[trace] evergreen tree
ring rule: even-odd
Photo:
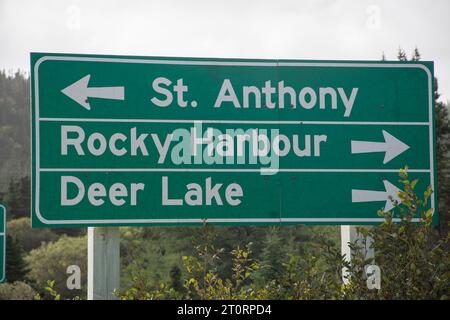
[[[450,123],[449,106],[443,102],[435,101],[435,116],[436,138],[436,158],[437,166],[438,188],[438,204],[440,219],[439,223],[441,233],[443,236],[447,235],[450,230],[449,226],[450,218],[450,196],[448,191],[450,188]],[[437,79],[435,79],[435,94],[434,94],[436,101],[439,97]]]
[[[268,230],[266,234],[265,246],[264,247],[261,254],[262,266],[257,275],[258,281],[264,283],[278,278],[283,267],[283,259],[287,256],[285,250],[286,235],[277,227],[273,227]]]
[[[23,249],[17,239],[7,235],[6,240],[6,278],[8,282],[23,281],[27,281],[28,267],[24,259],[24,253]]]
[[[417,47],[415,47],[415,48],[412,55],[411,61],[417,61],[421,60],[421,56]]]
[[[435,117],[436,141],[436,158],[437,166],[438,188],[437,192],[438,196],[439,226],[440,225],[439,229],[442,236],[446,236],[450,230],[449,221],[450,223],[450,196],[448,191],[450,188],[450,123],[449,108],[448,104],[438,101],[440,95],[438,91],[438,81],[435,77],[434,82]],[[421,56],[417,46],[412,53],[411,61],[420,61]],[[401,61],[406,61],[407,59],[405,51],[399,48],[398,59]]]
[[[7,192],[5,198],[5,202],[8,208],[8,216],[12,218],[16,218],[20,208],[20,195],[19,191],[18,184],[14,179],[11,179],[8,186]]]
[[[23,176],[19,181],[19,191],[20,207],[20,211],[19,215],[28,217],[30,216],[31,200],[31,191],[30,187],[31,185],[30,176]]]
[[[29,77],[23,72],[10,73],[0,70],[0,142],[3,152],[0,152],[0,191],[7,191],[9,180],[28,174],[30,169],[30,127],[29,123],[30,115],[30,99],[29,90],[30,86]]]
[[[399,61],[408,61],[407,56],[405,52],[402,48],[399,48],[398,51],[397,57]]]

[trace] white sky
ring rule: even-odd
[[[450,0],[412,0],[358,1],[340,0],[247,1],[221,0],[188,1],[114,0],[101,1],[75,0],[0,0],[0,69],[19,68],[29,70],[29,51],[77,53],[94,53],[128,55],[201,57],[319,59],[380,60],[383,50],[388,60],[396,58],[397,51],[400,46],[410,55],[416,45],[421,52],[423,60],[433,60],[435,64],[435,74],[439,80],[439,90],[444,101],[450,99],[450,44],[449,40],[450,24]]]

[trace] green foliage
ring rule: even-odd
[[[283,263],[283,268],[280,273],[280,277],[275,281],[269,282],[266,286],[270,299],[308,300],[311,299],[335,299],[340,298],[340,290],[342,285],[340,277],[340,273],[341,259],[340,252],[336,251],[326,252],[325,247],[322,250],[314,254],[309,252],[302,256],[290,254],[288,261]],[[325,268],[321,260],[331,263]]]
[[[450,194],[448,191],[450,188],[450,127],[449,104],[439,101],[440,95],[438,89],[438,81],[435,77],[434,82],[435,118],[436,140],[436,154],[438,186],[437,195],[438,193],[439,223],[439,229],[442,237],[450,232]],[[421,54],[416,46],[411,56],[410,61],[421,61]],[[408,61],[408,57],[403,49],[399,48],[397,56],[399,61]],[[385,60],[384,51],[382,60]]]
[[[448,105],[441,102],[436,102],[436,115],[435,119],[436,133],[436,137],[437,141],[436,146],[436,156],[438,176],[438,202],[440,217],[440,226],[441,234],[447,234],[450,230],[449,226],[450,224],[450,192],[449,194],[450,186],[450,118]]]
[[[176,267],[181,271],[182,267],[181,255],[193,253],[193,249],[190,245],[189,239],[192,235],[193,228],[157,227],[146,228],[138,227],[125,227],[121,229],[121,281],[123,290],[129,288],[137,282],[146,290],[158,289],[161,282],[170,282],[170,269]]]
[[[47,283],[47,287],[45,287],[45,291],[52,297],[53,297],[53,300],[61,300],[61,295],[54,289],[55,283],[55,281],[53,280],[48,280]]]
[[[121,277],[122,289],[126,290],[137,282],[146,290],[158,289],[161,282],[171,283],[171,269],[175,267],[181,270],[181,278],[186,277],[186,271],[181,257],[196,255],[196,248],[204,241],[204,227],[126,227],[121,229]],[[232,250],[238,246],[245,247],[248,242],[253,242],[252,249],[253,255],[259,259],[264,260],[261,256],[267,244],[268,233],[275,232],[283,235],[283,244],[281,248],[274,248],[273,253],[281,256],[291,252],[301,254],[303,246],[315,241],[317,234],[322,233],[334,241],[339,241],[339,227],[287,226],[282,228],[237,226],[214,228],[214,236],[210,240],[213,246],[224,250],[220,257],[220,262],[215,264],[217,274],[224,278],[230,278],[232,274]],[[259,276],[257,277],[263,282],[267,280]]]
[[[195,255],[182,257],[186,273],[183,292],[162,281],[156,290],[147,290],[138,284],[124,293],[116,292],[121,299],[172,299],[176,298],[195,299],[449,299],[450,279],[450,262],[448,252],[445,248],[448,237],[437,240],[435,231],[431,224],[433,212],[429,208],[428,201],[433,191],[428,187],[421,198],[414,192],[419,180],[410,180],[406,169],[400,171],[400,182],[404,188],[398,195],[401,200],[391,212],[378,212],[385,222],[370,229],[364,228],[357,229],[363,242],[351,243],[352,253],[351,261],[347,261],[334,242],[328,236],[318,237],[299,254],[279,254],[277,265],[278,276],[270,274],[267,281],[255,281],[261,274],[261,269],[270,267],[271,259],[265,259],[263,263],[253,257],[252,242],[243,247],[238,246],[230,252],[232,257],[231,276],[225,278],[219,274],[217,267],[227,253],[223,248],[216,247],[214,243],[217,235],[211,226],[205,225],[195,237],[198,243],[195,247]],[[381,289],[370,290],[367,285],[366,266],[375,264],[381,268]],[[372,246],[376,252],[375,261],[363,253],[369,237],[373,239]],[[273,238],[274,228],[268,238],[268,242],[280,243],[278,237]],[[342,270],[345,266],[347,270],[346,283],[342,282]]]
[[[8,234],[19,242],[24,250],[28,252],[39,247],[42,243],[55,241],[59,237],[49,229],[31,229],[31,223],[30,218],[26,217],[17,219],[10,220],[7,224]]]
[[[185,285],[187,291],[186,298],[197,299],[231,300],[236,299],[259,299],[268,298],[264,289],[260,290],[250,286],[251,278],[255,271],[259,269],[260,265],[256,260],[251,257],[251,243],[243,248],[238,247],[231,252],[232,258],[232,273],[231,278],[224,279],[219,276],[214,266],[214,261],[219,261],[222,250],[215,250],[214,246],[208,245],[203,246],[197,251],[198,257],[182,257],[188,274]],[[208,268],[208,255],[210,259],[212,268]]]
[[[14,238],[8,235],[6,235],[6,242],[6,277],[8,282],[12,282],[28,280],[27,275],[29,271],[28,265],[24,259],[24,253],[23,249],[18,241]]]
[[[16,212],[19,210],[20,206],[20,201],[19,197],[20,197],[18,185],[15,181],[11,179],[9,183],[6,195],[4,202],[7,203],[8,208],[8,212],[11,216],[15,216]]]
[[[12,283],[6,283],[0,284],[0,300],[33,300],[36,295],[35,290],[28,284],[24,282],[17,281]]]
[[[47,281],[47,285],[44,289],[46,296],[52,298],[49,300],[61,300],[61,294],[56,291],[58,290],[55,290],[55,281],[53,280],[49,280]],[[34,296],[34,300],[43,300],[43,297],[38,293]],[[81,300],[80,296],[75,296],[71,298],[73,299],[71,300]]]
[[[135,287],[129,289],[123,292],[119,290],[115,292],[116,296],[121,300],[149,300],[172,299],[181,299],[182,296],[178,293],[172,288],[170,288],[163,283],[156,289],[149,291],[143,287],[138,282]]]
[[[371,261],[366,261],[350,264],[349,268],[354,276],[344,295],[347,298],[368,299],[372,298],[381,299],[449,299],[450,281],[450,262],[447,248],[448,236],[437,241],[434,228],[431,224],[433,212],[428,206],[428,201],[432,193],[431,188],[427,188],[422,197],[417,196],[415,190],[418,180],[410,180],[406,169],[400,171],[400,182],[404,185],[403,190],[398,195],[401,200],[401,204],[397,203],[394,212],[379,212],[379,216],[386,218],[384,223],[369,230],[359,230],[364,237],[373,237],[373,247],[376,253],[375,262],[381,269],[382,277],[381,290],[368,291],[363,275],[364,265]],[[356,260],[363,260],[357,253]],[[396,223],[394,219],[400,219]],[[419,222],[414,222],[415,218]]]
[[[46,288],[48,279],[53,279],[54,283],[54,290],[58,292],[63,298],[71,298],[75,296],[86,296],[87,247],[87,241],[86,237],[72,237],[62,236],[58,241],[44,244],[40,247],[31,251],[26,258],[30,268],[29,276],[36,284],[36,288]],[[66,282],[69,275],[66,272],[68,265],[78,265],[81,270],[81,290],[68,290]],[[41,292],[45,297],[46,292]]]
[[[280,272],[283,266],[283,259],[279,258],[284,254],[286,254],[284,248],[286,248],[289,239],[286,239],[286,234],[283,234],[283,230],[278,227],[271,227],[266,234],[265,245],[261,255],[262,263],[262,267],[258,273],[257,276],[260,282],[264,282],[271,281],[276,279],[280,276]]]
[[[174,265],[170,270],[170,277],[169,286],[175,290],[176,291],[181,293],[182,294],[184,293],[184,289],[182,281],[182,273],[180,268],[176,265]]]

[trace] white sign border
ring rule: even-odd
[[[82,225],[143,224],[156,224],[177,223],[181,224],[192,223],[202,223],[206,220],[200,219],[116,219],[94,220],[48,220],[41,215],[39,204],[40,159],[39,158],[39,124],[40,120],[39,113],[39,66],[46,61],[70,61],[103,62],[132,63],[178,65],[245,66],[276,67],[280,66],[301,67],[354,67],[377,68],[418,68],[424,70],[428,78],[429,107],[428,122],[430,143],[429,141],[430,153],[430,182],[434,189],[435,185],[434,176],[433,137],[433,115],[432,84],[433,78],[429,68],[422,64],[378,63],[344,62],[342,63],[336,62],[263,62],[241,61],[218,61],[196,60],[192,61],[176,60],[169,60],[117,58],[85,57],[49,55],[41,57],[37,60],[34,66],[34,85],[35,129],[34,143],[35,149],[35,175],[36,179],[35,183],[35,213],[37,217],[43,224],[62,225]],[[229,219],[226,218],[222,219],[207,219],[206,222],[217,223],[287,223],[291,222],[304,223],[311,223],[315,222],[320,223],[357,223],[380,222],[385,220],[382,218],[266,218],[257,219],[259,218]],[[434,195],[431,199],[431,208],[435,208]],[[394,219],[395,222],[400,219]],[[416,221],[419,219],[412,219]]]

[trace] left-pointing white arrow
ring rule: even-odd
[[[390,211],[394,206],[391,199],[401,204],[401,200],[397,194],[401,190],[387,180],[383,180],[385,191],[360,190],[356,189],[352,189],[352,202],[371,202],[386,201],[384,209],[385,213],[386,212]]]
[[[89,87],[90,74],[82,78],[74,83],[60,91],[88,110],[90,110],[90,104],[87,97],[120,100],[124,100],[124,87]]]
[[[385,164],[393,159],[408,149],[410,147],[384,130],[382,132],[385,142],[355,141],[351,140],[351,150],[352,154],[359,153],[385,152],[383,164]]]

